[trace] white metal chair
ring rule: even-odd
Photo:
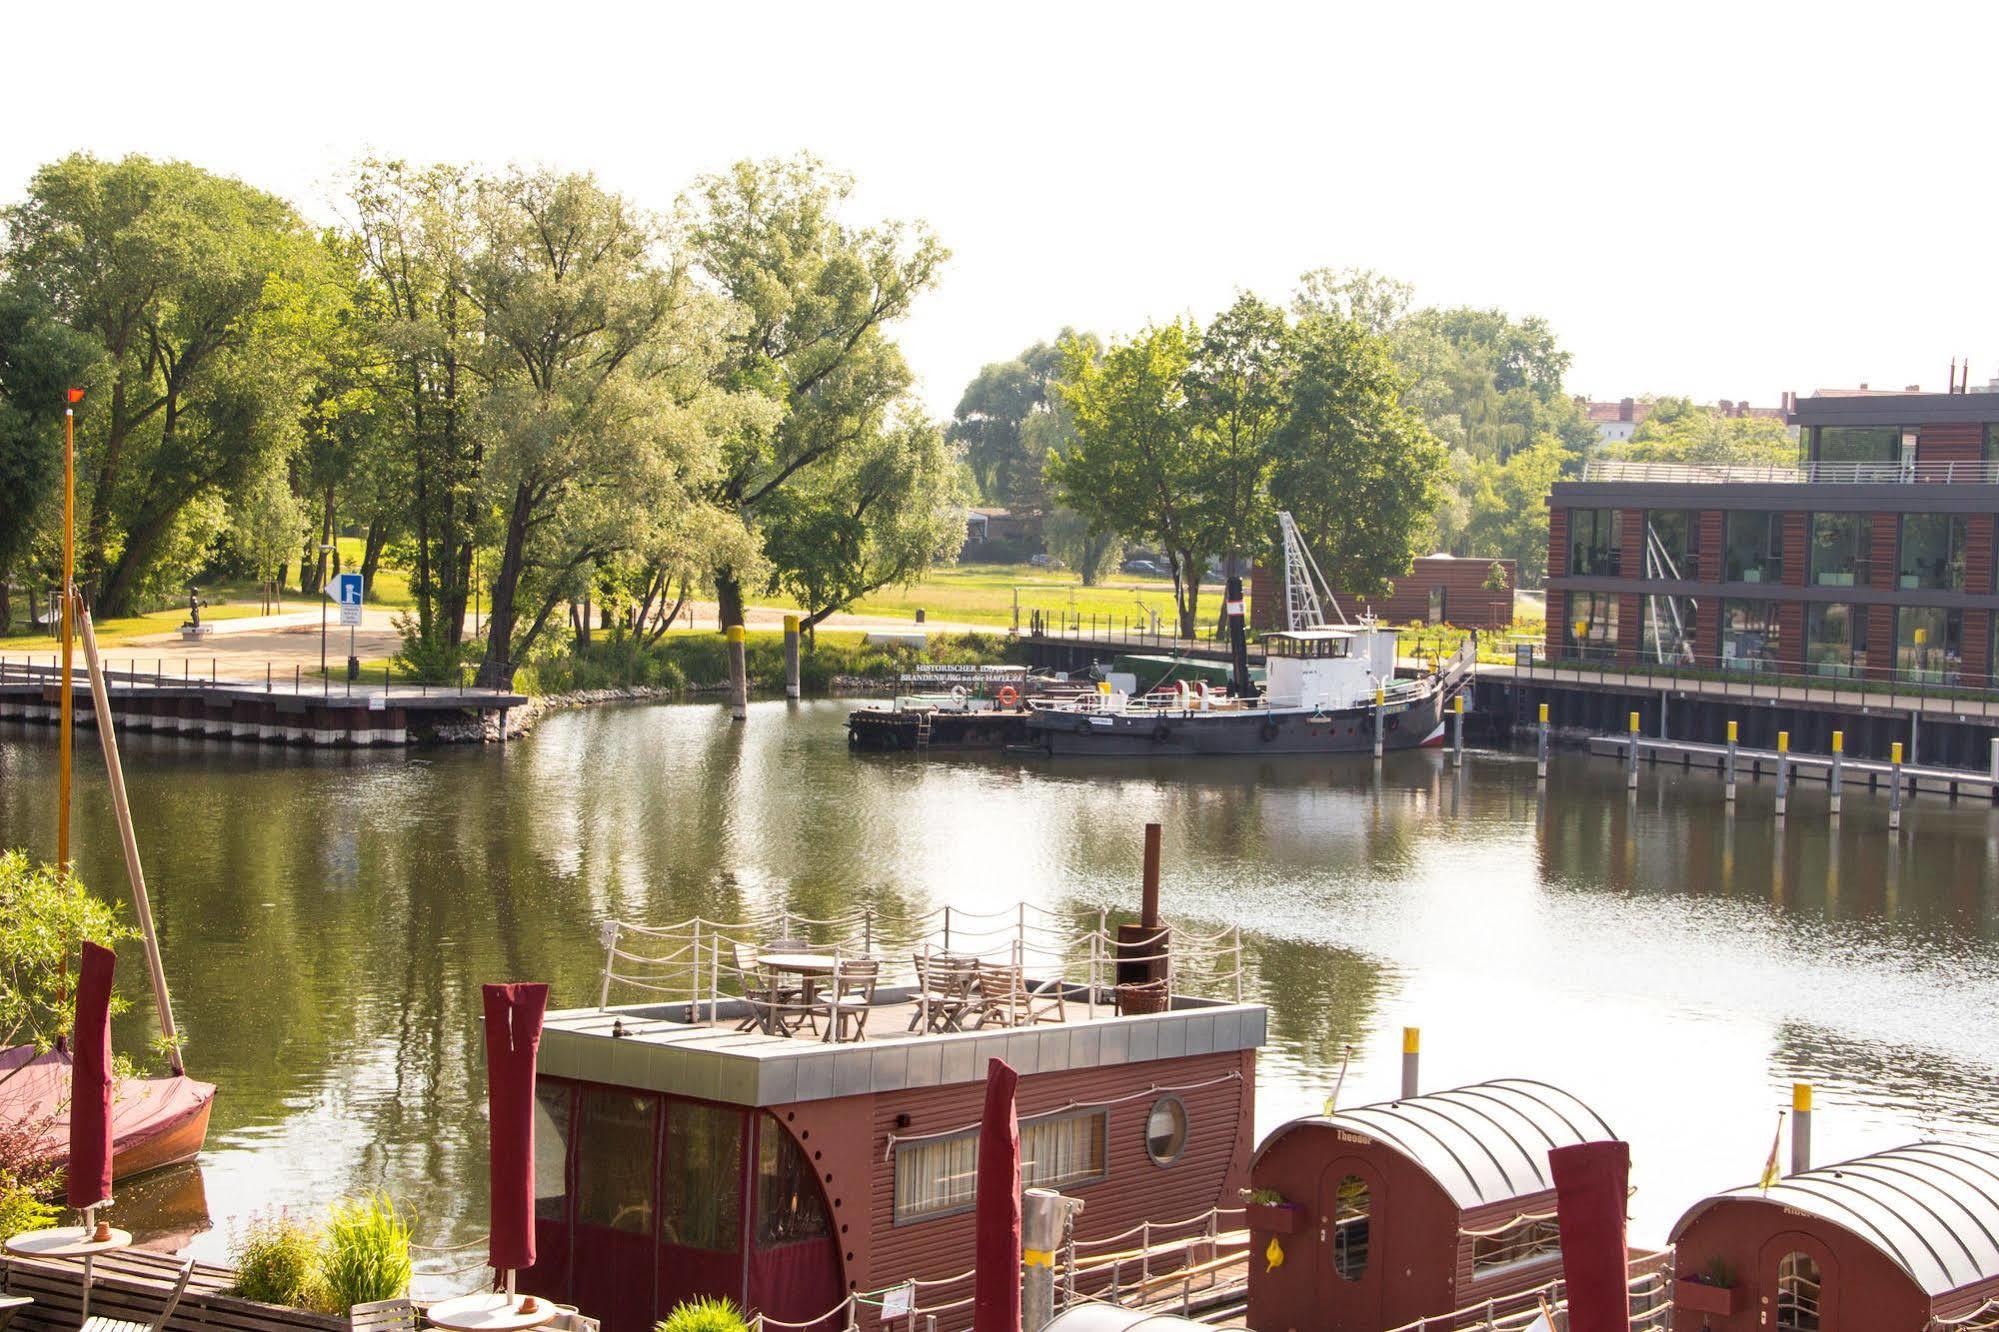
[[[99,1315],[90,1317],[82,1326],[80,1332],[162,1332],[181,1300],[195,1267],[195,1260],[190,1258],[183,1263],[178,1276],[160,1312],[151,1323],[116,1319]]]

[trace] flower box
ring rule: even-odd
[[[1676,1309],[1720,1316],[1730,1316],[1740,1311],[1742,1304],[1740,1287],[1722,1286],[1682,1278],[1675,1281],[1674,1292],[1674,1304]]]
[[[1249,1229],[1277,1234],[1291,1234],[1297,1231],[1301,1223],[1302,1208],[1296,1204],[1284,1203],[1247,1203],[1245,1207],[1245,1223]]]

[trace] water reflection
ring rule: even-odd
[[[712,705],[614,707],[560,716],[507,750],[308,755],[136,735],[127,740],[130,783],[193,1073],[220,1083],[203,1178],[213,1230],[145,1185],[120,1190],[124,1215],[218,1255],[231,1219],[273,1205],[317,1211],[339,1194],[385,1187],[416,1208],[423,1243],[464,1242],[485,1229],[476,984],[500,978],[548,978],[562,1003],[594,996],[600,920],[745,919],[779,909],[818,918],[865,906],[892,935],[938,904],[984,912],[1027,898],[1076,935],[1137,904],[1140,824],[1165,824],[1168,911],[1194,923],[1244,925],[1252,994],[1272,1007],[1259,1091],[1259,1130],[1320,1107],[1353,1044],[1346,1104],[1395,1095],[1402,1024],[1424,1027],[1426,1087],[1506,1075],[1543,1077],[1576,1091],[1635,1145],[1634,1236],[1654,1240],[1698,1193],[1754,1177],[1791,1079],[1820,1082],[1820,1155],[1875,1149],[1926,1132],[1999,1131],[1987,1101],[1999,1058],[1999,817],[1983,803],[1912,800],[1899,839],[1885,829],[1885,802],[1852,790],[1843,819],[1827,818],[1823,788],[1797,787],[1780,830],[1769,783],[1745,784],[1731,812],[1713,775],[1647,767],[1633,796],[1617,763],[1558,754],[1544,789],[1528,756],[1474,755],[1461,773],[1435,752],[1333,762],[1232,760],[1146,764],[851,755],[843,742],[843,704],[766,702],[736,728]],[[0,728],[0,842],[49,851],[52,748],[46,730]],[[83,763],[76,830],[84,874],[106,893],[123,882],[97,767]],[[127,1049],[144,1042],[151,1018],[140,1002],[117,1032]]]

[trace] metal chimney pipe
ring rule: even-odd
[[[1145,824],[1143,870],[1141,924],[1149,930],[1157,927],[1159,923],[1162,824],[1153,822]]]
[[[1401,1097],[1406,1100],[1416,1097],[1419,1093],[1420,1028],[1411,1026],[1403,1028],[1403,1047],[1401,1081]]]
[[[1798,1174],[1811,1169],[1812,1084],[1800,1082],[1794,1084],[1793,1091],[1790,1174]]]

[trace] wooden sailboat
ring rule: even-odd
[[[72,637],[80,629],[88,668],[95,716],[135,911],[144,944],[155,1006],[172,1070],[168,1077],[120,1080],[113,1093],[114,1174],[121,1178],[194,1159],[204,1144],[215,1086],[186,1077],[124,781],[106,683],[89,614],[80,604],[74,585],[74,407],[83,390],[71,389],[65,421],[65,517],[59,748],[58,861],[62,873],[68,873],[73,710]],[[0,1051],[0,1120],[42,1125],[48,1157],[59,1161],[67,1155],[70,1066],[66,1050],[37,1051],[31,1046]]]

